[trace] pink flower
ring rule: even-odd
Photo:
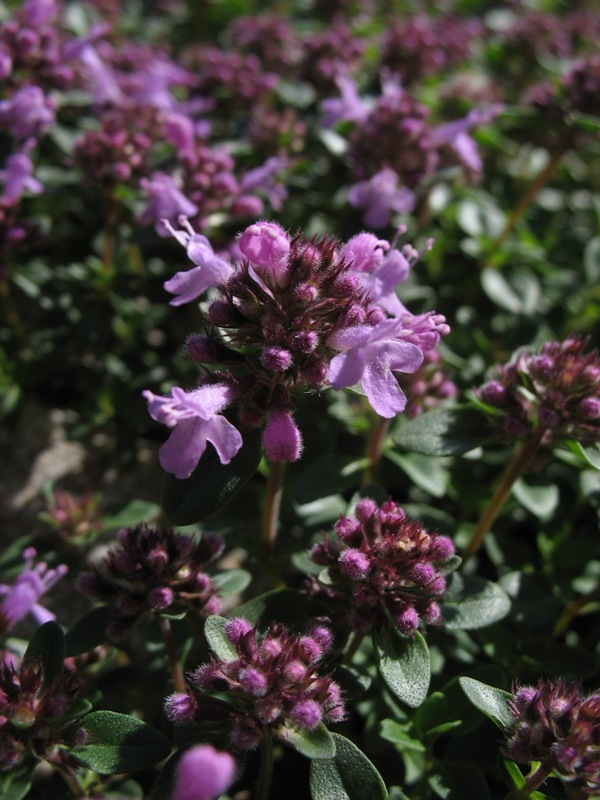
[[[287,273],[288,263],[287,263],[291,245],[289,237],[282,227],[272,222],[261,221],[251,225],[242,233],[238,244],[241,252],[253,265],[258,267],[261,275],[272,279],[278,284],[281,278]]]
[[[399,178],[396,172],[389,167],[384,167],[370,178],[356,183],[348,190],[348,201],[353,207],[366,208],[363,219],[366,225],[373,228],[379,228],[384,227],[389,223],[392,213],[409,213],[413,210],[415,203],[415,195],[410,189],[398,185]]]
[[[156,420],[174,429],[170,437],[160,450],[160,463],[166,471],[173,473],[180,479],[189,477],[197,465],[207,446],[207,442],[211,442],[215,448],[223,465],[229,463],[242,446],[242,437],[238,430],[219,413],[237,396],[237,390],[228,384],[219,383],[204,385],[187,393],[179,387],[173,387],[170,396],[158,396],[147,390],[142,393],[148,402],[150,415]]]
[[[5,596],[0,605],[0,632],[9,629],[29,612],[40,625],[55,618],[53,614],[44,607],[38,603],[39,598],[60,580],[67,573],[67,566],[62,564],[53,569],[49,569],[46,563],[42,562],[33,567],[33,562],[36,552],[33,548],[28,548],[22,552],[26,563],[24,569],[15,579],[11,586],[0,584],[0,596]]]
[[[416,345],[396,338],[403,330],[401,321],[394,319],[385,319],[374,326],[360,325],[344,329],[330,337],[329,344],[343,351],[334,357],[330,363],[328,377],[334,389],[338,390],[360,383],[371,405],[380,416],[390,418],[403,410],[406,404],[406,398],[393,374],[394,371],[409,373],[416,371],[423,361],[423,353]]]
[[[229,753],[219,752],[209,745],[198,745],[188,750],[177,763],[175,787],[170,800],[212,800],[223,794],[233,781],[236,773],[236,762]]]

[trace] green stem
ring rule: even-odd
[[[343,659],[343,663],[350,666],[354,657],[354,656],[360,647],[365,635],[364,633],[354,633],[352,640],[345,653]]]
[[[571,149],[572,141],[571,137],[567,136],[560,146],[552,153],[548,162],[531,184],[512,211],[500,233],[493,242],[491,246],[491,254],[497,252],[508,237],[512,232],[523,215],[529,207],[539,192],[547,183],[555,172],[564,155]]]
[[[525,800],[547,779],[551,772],[551,768],[543,763],[532,769],[526,778],[524,786],[513,790],[503,799],[505,800]]]
[[[555,636],[561,635],[566,629],[574,618],[589,604],[600,599],[600,585],[592,590],[573,599],[565,608],[558,618],[555,625],[554,632]]]
[[[378,472],[378,468],[383,451],[383,446],[391,424],[391,419],[389,419],[378,416],[377,417],[367,444],[366,456],[368,460],[368,464],[364,472],[362,482],[363,486],[367,485],[376,481]]]
[[[539,428],[533,438],[517,447],[483,515],[473,532],[469,541],[462,554],[463,563],[479,549],[485,535],[497,517],[505,503],[516,480],[522,475],[533,459],[537,451],[547,428]]]
[[[170,620],[162,616],[158,616],[158,621],[166,653],[173,682],[174,692],[182,693],[186,693],[186,687],[183,669],[177,657],[176,649],[174,643]]]
[[[260,764],[259,773],[256,786],[256,800],[269,800],[273,771],[273,744],[270,731],[265,730],[260,745]]]
[[[84,798],[88,795],[80,785],[73,771],[68,766],[50,761],[52,765],[60,774],[74,797],[79,798]]]
[[[275,543],[277,536],[284,484],[285,462],[270,462],[262,516],[262,545],[264,565],[276,580],[278,580],[274,574],[273,557]]]

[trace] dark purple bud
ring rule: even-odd
[[[398,630],[405,635],[410,635],[418,628],[419,622],[419,616],[416,610],[412,607],[408,607],[394,617],[394,621]]]
[[[357,502],[354,513],[357,519],[364,524],[374,515],[377,509],[377,504],[369,498],[364,498]]]
[[[166,698],[164,707],[166,715],[174,724],[181,724],[193,721],[198,707],[195,697],[190,693],[175,693]]]
[[[264,674],[258,670],[252,667],[248,667],[239,674],[239,680],[242,687],[250,694],[256,697],[262,697],[267,693],[268,687],[268,681]]]
[[[283,372],[291,367],[293,360],[292,354],[284,348],[273,346],[269,346],[264,349],[261,355],[261,362],[264,367],[275,372]]]
[[[600,418],[600,399],[596,397],[587,397],[580,401],[577,406],[577,413],[582,417],[586,419],[593,420]]]
[[[302,448],[302,442],[301,435],[289,411],[282,409],[273,411],[269,415],[267,425],[263,433],[263,443],[266,455],[271,462],[285,462],[299,460]]]
[[[290,713],[291,719],[301,727],[310,730],[316,727],[321,722],[322,716],[321,706],[314,700],[304,700],[295,704]]]
[[[491,381],[481,386],[478,392],[480,399],[487,404],[495,406],[501,406],[505,405],[507,398],[507,393],[503,386],[497,381]]]
[[[154,610],[159,611],[166,609],[172,604],[174,597],[172,590],[167,587],[158,587],[149,592],[148,599],[149,603]]]
[[[235,617],[228,621],[225,626],[225,633],[230,642],[235,645],[240,639],[251,631],[253,627],[249,621],[242,617]]]

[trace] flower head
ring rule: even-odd
[[[81,592],[110,606],[113,611],[107,630],[108,635],[115,640],[123,639],[144,616],[155,615],[174,607],[191,609],[205,616],[219,612],[220,607],[214,583],[204,571],[206,566],[222,553],[223,542],[214,535],[206,535],[199,541],[185,535],[162,531],[143,525],[120,531],[117,543],[100,563],[78,577],[78,587]]]
[[[584,352],[588,341],[572,335],[562,342],[552,341],[545,344],[537,351],[527,348],[520,349],[508,364],[497,367],[497,377],[481,386],[476,392],[477,397],[493,412],[492,420],[501,432],[519,438],[527,438],[537,431],[542,437],[542,443],[548,446],[562,439],[574,439],[585,442],[600,441],[600,357],[597,351]]]
[[[341,517],[335,527],[336,539],[326,539],[313,547],[310,553],[312,560],[327,568],[327,584],[323,587],[337,624],[343,629],[366,632],[385,625],[390,617],[400,632],[409,635],[415,631],[421,622],[430,623],[440,621],[439,601],[447,589],[441,568],[454,554],[453,543],[447,538],[427,531],[421,523],[408,519],[403,509],[390,500],[380,507],[370,499],[363,499],[356,505],[355,518]]]
[[[229,622],[225,629],[225,634],[237,655],[230,660],[214,656],[209,663],[200,666],[190,675],[190,684],[187,695],[173,695],[166,703],[166,714],[175,722],[190,722],[196,719],[220,721],[229,733],[232,752],[243,752],[256,746],[267,727],[284,738],[289,727],[312,730],[322,722],[335,722],[344,718],[344,710],[339,687],[328,677],[322,677],[316,671],[332,641],[332,637],[321,627],[304,635],[293,633],[280,623],[273,623],[262,636],[252,627],[239,620]],[[218,691],[218,701],[213,701],[211,695]],[[183,697],[194,697],[194,702],[185,702]]]
[[[568,797],[576,800],[597,797],[600,790],[600,694],[584,695],[578,685],[567,685],[562,680],[539,682],[536,687],[518,685],[514,687],[509,708],[514,720],[513,725],[506,729],[506,740],[503,750],[504,756],[523,765],[536,761],[547,767],[563,782]]]

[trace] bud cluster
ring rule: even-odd
[[[294,633],[281,624],[273,622],[263,636],[245,618],[233,618],[225,625],[225,635],[236,655],[229,660],[213,656],[210,662],[199,666],[189,677],[189,692],[171,695],[166,701],[166,713],[174,723],[185,723],[196,721],[221,721],[227,728],[232,752],[244,752],[256,746],[267,728],[284,736],[283,728],[290,726],[311,731],[323,722],[337,722],[344,719],[345,713],[340,687],[328,676],[320,676],[316,671],[332,643],[332,631],[319,625],[305,635]]]
[[[509,364],[497,367],[498,377],[486,383],[476,391],[476,396],[493,411],[503,434],[513,438],[527,438],[537,431],[542,435],[544,444],[549,445],[559,439],[574,439],[584,442],[594,442],[600,440],[600,358],[598,351],[584,352],[588,340],[571,336],[562,342],[552,341],[545,344],[537,352],[526,349],[519,350]]]
[[[425,351],[423,364],[415,373],[404,375],[399,379],[400,384],[407,397],[407,405],[404,414],[411,419],[435,408],[444,401],[455,398],[458,392],[457,387],[451,379],[449,371],[444,368],[441,356],[437,350]]]
[[[39,518],[51,526],[54,532],[60,539],[72,543],[82,543],[92,539],[102,531],[102,515],[100,506],[101,502],[100,496],[88,493],[78,497],[68,492],[58,489],[53,491],[51,499]]]
[[[507,740],[502,751],[506,757],[518,763],[525,764],[538,761],[563,780],[568,797],[572,800],[585,800],[596,797],[600,791],[600,694],[585,696],[578,685],[567,686],[563,681],[540,681],[536,687],[526,686],[515,687],[509,707],[515,723],[506,731]]]
[[[420,522],[408,519],[403,509],[390,500],[379,507],[370,498],[357,502],[354,518],[342,516],[335,526],[335,539],[326,538],[311,549],[310,558],[327,569],[319,578],[337,619],[338,608],[345,618],[345,627],[357,632],[364,633],[384,626],[389,618],[401,633],[411,635],[421,623],[438,623],[441,619],[439,601],[447,591],[443,568],[454,555],[454,547],[450,539],[427,531]]]
[[[69,755],[60,745],[70,748],[83,743],[86,735],[75,715],[84,683],[73,672],[62,671],[48,687],[42,690],[43,675],[41,665],[37,663],[24,663],[18,668],[7,659],[0,662],[0,775],[21,765],[42,759],[58,765],[69,764]]]
[[[126,637],[137,622],[145,615],[156,614],[177,608],[190,609],[205,616],[219,612],[220,605],[215,584],[203,570],[206,565],[219,556],[223,548],[223,542],[216,535],[206,535],[199,541],[187,536],[157,529],[143,524],[132,528],[123,529],[118,535],[118,545],[110,550],[100,564],[78,576],[77,587],[83,594],[107,604],[113,611],[107,630],[109,637],[117,641]]]

